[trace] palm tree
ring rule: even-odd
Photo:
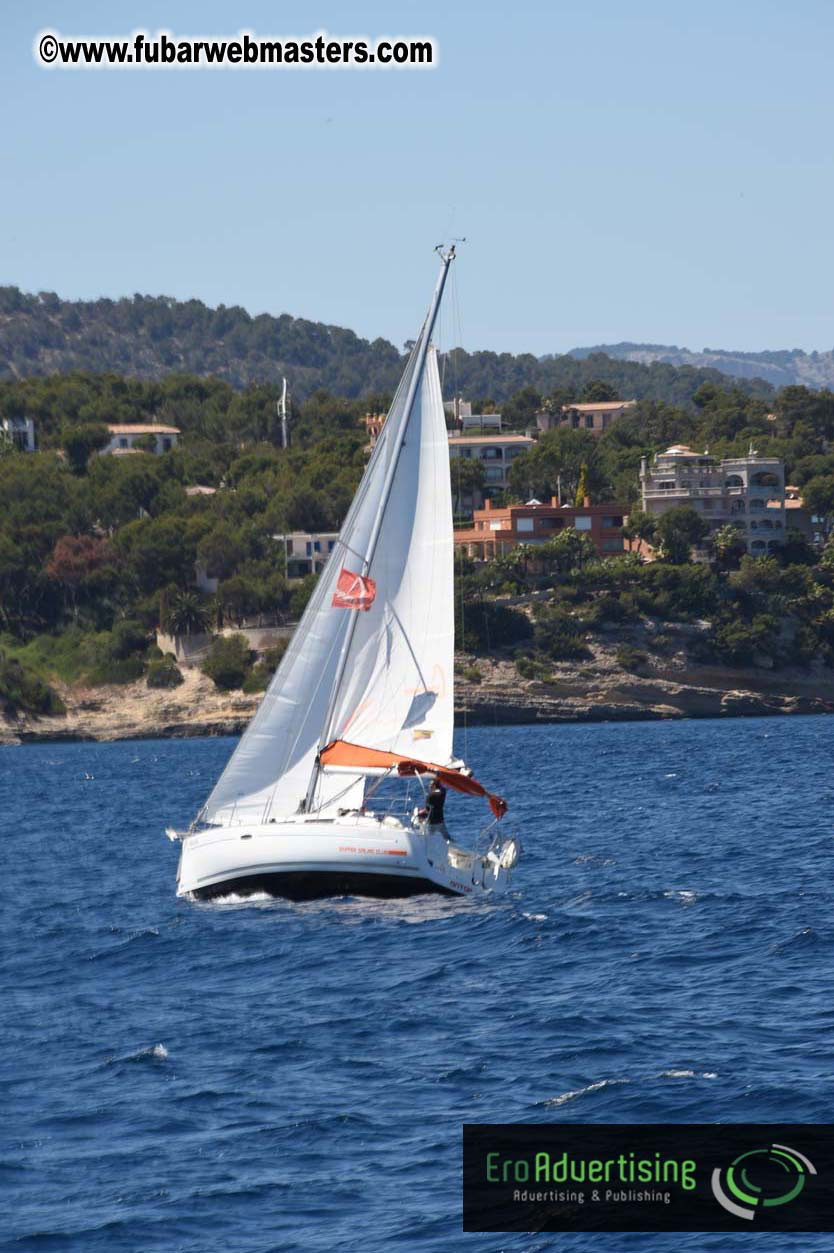
[[[212,615],[210,606],[194,590],[183,590],[175,593],[168,608],[165,624],[169,632],[175,635],[188,635],[206,633],[210,627]]]
[[[720,570],[728,570],[733,567],[737,567],[741,557],[746,551],[746,545],[745,538],[739,527],[731,523],[723,526],[714,532],[710,538],[710,544],[714,556],[716,568]]]

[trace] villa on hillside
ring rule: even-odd
[[[622,401],[590,402],[576,403],[564,406],[558,412],[541,411],[536,416],[537,426],[541,432],[559,427],[577,430],[584,430],[595,436],[599,436],[636,404],[634,399]]]
[[[271,536],[284,548],[286,556],[286,570],[288,578],[300,578],[312,573],[319,573],[324,567],[330,554],[338,540],[339,532],[314,532],[295,531]]]
[[[452,490],[455,495],[455,459],[478,460],[483,466],[486,491],[504,491],[509,485],[509,471],[515,458],[535,445],[534,439],[527,435],[507,433],[497,434],[484,433],[477,435],[450,434],[448,439],[452,476]],[[465,512],[478,508],[484,493],[476,491],[462,494],[461,508]]]
[[[454,534],[455,545],[463,547],[467,556],[478,559],[488,559],[505,554],[519,544],[532,545],[542,544],[564,530],[569,528],[587,536],[600,556],[608,556],[625,551],[622,531],[626,506],[610,502],[592,506],[587,498],[582,506],[560,505],[557,497],[553,497],[548,505],[535,500],[522,504],[493,509],[490,499],[485,500],[483,509],[475,509],[472,527],[457,529]]]
[[[159,455],[176,447],[180,433],[179,428],[160,424],[108,424],[107,428],[111,436],[110,441],[101,451],[102,455],[126,455],[139,453],[145,450],[135,446],[140,437],[151,436],[155,438],[154,454]]]
[[[786,525],[786,506],[783,462],[777,458],[759,456],[752,448],[747,457],[717,460],[706,452],[700,453],[685,445],[674,445],[656,456],[650,465],[645,457],[641,461],[640,478],[643,510],[658,517],[678,506],[689,506],[698,511],[713,532],[728,524],[736,525],[744,537],[750,555],[766,555],[784,542]]]

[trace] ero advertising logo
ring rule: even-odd
[[[711,1184],[713,1195],[729,1213],[746,1220],[752,1220],[769,1209],[789,1204],[802,1194],[808,1176],[814,1176],[818,1173],[809,1158],[795,1149],[773,1142],[768,1148],[750,1150],[735,1157],[726,1169],[715,1168],[712,1173]]]
[[[463,1229],[468,1232],[591,1232],[614,1231],[717,1232],[747,1230],[795,1232],[834,1232],[834,1124],[575,1124],[559,1122],[544,1124],[468,1124],[463,1127]]]

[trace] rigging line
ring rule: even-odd
[[[394,768],[393,766],[389,766],[380,776],[378,776],[374,784],[370,787],[366,793],[365,799],[367,800],[371,799],[383,782],[390,777]]]
[[[427,684],[421,668],[420,663],[415,653],[408,635],[394,606],[393,602],[389,602],[386,607],[390,615],[399,627],[407,648],[415,667],[420,682],[426,692],[430,690]],[[431,586],[432,580],[429,581]]]
[[[365,776],[358,774],[354,777],[351,777],[349,781],[342,790],[338,792],[333,796],[328,798],[327,804],[329,808],[334,805],[351,790],[358,781]],[[320,805],[319,812],[322,808]]]
[[[465,629],[465,607],[462,582],[463,578],[464,560],[463,544],[458,546],[458,597],[460,604],[460,623],[459,648],[463,652]],[[460,312],[459,290],[457,280],[457,270],[452,272],[452,285],[451,289],[453,312],[458,332],[458,344],[462,343],[462,332]],[[468,701],[465,689],[462,700],[462,716],[464,745],[463,760],[468,761]],[[453,353],[452,371],[454,388],[454,397],[457,398],[459,390],[458,363],[458,351],[454,348]],[[462,508],[461,474],[463,457],[459,455],[456,459],[457,487],[457,505]]]
[[[489,621],[488,614],[484,611],[483,619],[486,638],[488,654],[492,660],[492,648],[489,627]],[[491,703],[491,707],[494,729],[497,729],[497,708],[494,698]],[[483,599],[481,602],[483,612]]]
[[[301,718],[294,738],[284,753],[281,767],[271,788],[265,812],[267,816],[271,813],[278,787],[287,769],[288,764],[296,750],[301,735],[306,725],[306,716]],[[321,667],[318,679],[314,688],[308,707],[314,703],[314,699],[327,672],[339,638],[338,631],[334,637],[324,663]],[[321,583],[323,579],[323,572],[318,581]],[[319,809],[323,808],[320,804]]]

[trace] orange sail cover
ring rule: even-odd
[[[423,773],[430,773],[436,776],[444,786],[466,794],[486,797],[493,815],[499,820],[507,811],[507,805],[503,798],[489,792],[475,779],[451,768],[389,752],[365,747],[340,740],[330,742],[321,753],[320,760],[323,766],[355,767],[360,771],[366,768],[396,768],[399,776],[411,776]]]

